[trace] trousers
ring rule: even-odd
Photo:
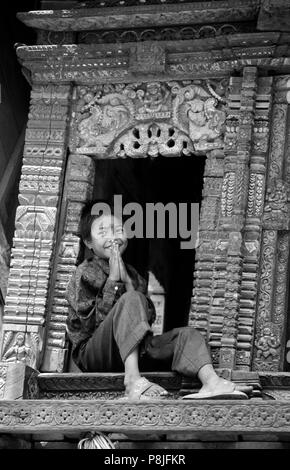
[[[124,363],[129,354],[138,346],[139,356],[139,367],[140,371],[162,370],[161,371],[171,370],[186,376],[195,377],[200,368],[207,364],[211,364],[211,358],[203,337],[194,327],[187,327],[175,328],[161,335],[153,336],[151,329],[151,320],[147,304],[147,297],[139,291],[130,291],[123,294],[113,307],[101,324],[97,328],[93,334],[79,349],[76,362],[82,371],[91,372],[124,372]]]

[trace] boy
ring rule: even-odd
[[[67,290],[67,298],[69,305],[69,313],[67,321],[67,331],[73,346],[73,359],[82,371],[93,372],[111,372],[124,371],[125,397],[132,400],[143,399],[164,398],[168,393],[165,389],[141,376],[139,371],[154,363],[164,369],[168,364],[173,371],[192,377],[197,375],[203,385],[200,392],[182,398],[238,397],[248,398],[243,392],[236,391],[233,383],[218,377],[213,368],[204,339],[198,331],[191,327],[176,328],[161,335],[153,336],[150,328],[155,318],[154,304],[146,294],[146,282],[133,267],[124,263],[122,257],[128,243],[122,222],[109,212],[96,215],[91,214],[92,203],[84,209],[81,219],[81,237],[86,246],[92,250],[92,257],[80,264],[69,282]]]

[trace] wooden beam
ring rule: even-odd
[[[0,433],[33,433],[57,431],[62,432],[94,431],[113,432],[127,432],[132,431],[139,434],[151,432],[162,434],[170,431],[175,433],[189,431],[201,434],[218,433],[220,438],[222,433],[235,435],[247,432],[248,435],[267,432],[277,435],[290,432],[290,405],[288,400],[203,400],[154,400],[150,401],[90,400],[21,400],[0,400]]]

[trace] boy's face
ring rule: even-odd
[[[91,228],[91,241],[87,241],[85,242],[88,247],[94,251],[94,253],[103,258],[109,258],[110,256],[114,241],[118,246],[121,255],[127,247],[128,242],[123,226],[122,221],[114,216],[108,215],[103,215],[93,221]]]

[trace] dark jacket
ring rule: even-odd
[[[66,298],[69,304],[69,311],[66,323],[68,335],[73,347],[73,356],[76,356],[80,345],[89,338],[90,338],[96,329],[110,311],[116,302],[126,290],[124,283],[112,281],[108,278],[109,274],[109,265],[108,260],[94,256],[93,258],[87,259],[80,264],[72,276],[67,287],[66,294]],[[126,268],[129,275],[132,280],[134,288],[146,295],[147,289],[147,283],[131,265],[126,264]],[[153,322],[156,316],[154,305],[148,296],[148,307],[150,308]]]

